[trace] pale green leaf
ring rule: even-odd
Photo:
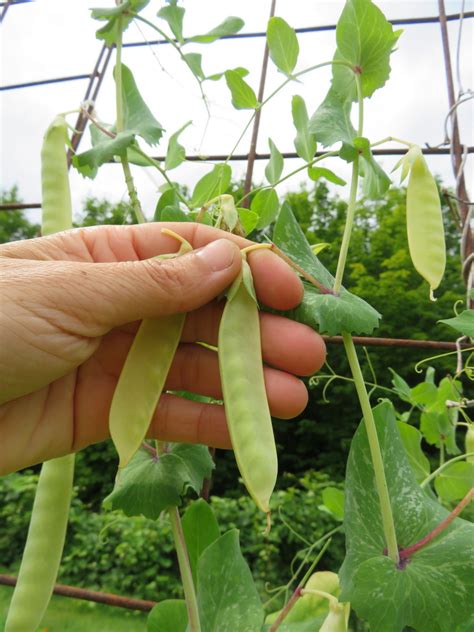
[[[102,164],[112,161],[116,156],[121,157],[126,155],[127,150],[135,141],[135,134],[130,131],[120,132],[114,139],[109,138],[99,143],[91,149],[79,154],[74,155],[72,159],[73,166],[85,177],[93,178],[97,175],[98,169]]]
[[[184,125],[176,132],[170,137],[168,145],[167,152],[165,160],[165,170],[171,170],[175,168],[181,164],[185,161],[185,148],[179,143],[178,139],[180,135],[193,121],[189,121]]]
[[[205,549],[220,536],[219,528],[216,517],[209,504],[204,499],[198,499],[189,505],[184,514],[182,520],[182,526],[192,573],[195,583],[197,580],[197,565],[199,558]]]
[[[451,465],[446,467],[436,478],[434,483],[436,492],[444,501],[458,501],[462,499],[474,485],[474,462],[456,462]]]
[[[267,32],[267,43],[270,57],[279,70],[286,75],[291,75],[296,65],[299,53],[299,43],[295,31],[288,25],[286,21],[279,17],[271,17],[268,23]]]
[[[253,212],[256,213],[259,219],[258,218],[257,228],[264,228],[272,223],[276,219],[279,208],[279,201],[278,196],[275,190],[272,188],[270,189],[263,189],[257,192],[251,203],[250,207]]]
[[[332,515],[338,520],[343,520],[344,514],[344,492],[340,489],[333,487],[325,487],[322,493],[323,504]]]
[[[474,339],[474,310],[469,309],[463,311],[458,316],[448,319],[444,319],[437,321],[447,325],[463,335]]]
[[[232,35],[240,31],[243,27],[245,23],[241,18],[232,16],[227,18],[220,24],[205,34],[193,36],[194,37],[187,38],[186,42],[205,43],[211,43],[218,39]]]
[[[177,0],[173,0],[164,6],[158,11],[157,15],[168,23],[171,30],[177,41],[181,44],[183,43],[183,20],[185,12],[184,8],[177,5]]]
[[[219,195],[225,192],[228,187],[229,187],[232,173],[229,165],[222,163],[215,165],[211,172],[202,177],[197,183],[194,188],[191,200],[191,206],[196,207],[202,206],[202,205]]]
[[[356,136],[356,131],[352,124],[350,115],[351,113],[352,103],[350,99],[342,97],[331,87],[324,100],[310,119],[309,126],[309,130],[323,146],[328,146],[340,141],[351,143],[353,138]]]
[[[259,105],[257,98],[253,90],[241,76],[241,75],[234,70],[227,70],[224,74],[227,85],[231,91],[232,105],[237,109],[256,109]]]
[[[221,536],[205,549],[198,561],[198,586],[197,595],[200,620],[203,632],[260,632],[264,619],[264,612],[257,589],[255,585],[249,568],[241,553],[239,544],[238,531],[234,529]]]
[[[298,95],[294,95],[292,99],[292,113],[293,123],[296,129],[297,134],[294,140],[294,145],[297,153],[301,158],[307,162],[311,162],[313,159],[316,152],[317,146],[314,134],[311,134],[309,130],[309,120],[306,105],[304,99]]]
[[[121,65],[122,83],[123,113],[124,129],[142,137],[145,141],[151,145],[157,144],[163,133],[163,128],[155,118],[142,98],[137,87],[132,73],[128,67],[123,64]],[[116,72],[114,68],[114,77]]]
[[[183,57],[194,76],[200,80],[204,80],[205,76],[202,67],[202,55],[199,53],[188,53],[183,55]]]
[[[188,615],[185,601],[176,599],[162,600],[151,610],[147,618],[147,632],[186,632],[188,623]]]
[[[270,150],[270,160],[265,169],[265,175],[267,179],[270,184],[275,185],[279,181],[284,165],[284,160],[282,155],[274,143],[271,138],[268,139]]]
[[[133,18],[130,14],[131,12],[138,13],[147,6],[150,0],[126,0],[114,8],[95,8],[91,9],[91,18],[108,22],[96,32],[97,39],[104,41],[106,45],[110,47],[117,43],[122,36],[122,33],[127,29]]]
[[[339,186],[344,186],[346,183],[346,181],[339,177],[332,171],[326,168],[320,167],[308,167],[308,175],[312,181],[316,181],[320,179],[325,179]]]
[[[412,467],[418,482],[422,482],[430,473],[430,466],[429,461],[421,448],[421,443],[422,435],[418,430],[418,429],[403,422],[397,422],[397,427],[404,445],[409,462]]]
[[[239,219],[243,229],[246,235],[248,235],[257,227],[259,220],[259,215],[255,212],[249,209],[245,208],[236,208],[239,215]]]

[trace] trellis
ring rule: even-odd
[[[468,297],[474,286],[474,242],[471,221],[473,204],[470,200],[466,185],[464,169],[467,155],[474,153],[474,146],[464,146],[460,138],[457,113],[458,106],[474,96],[471,91],[456,96],[455,92],[447,24],[452,21],[462,24],[464,20],[474,18],[474,11],[464,11],[464,0],[460,13],[446,15],[444,0],[438,0],[438,15],[424,17],[389,20],[394,25],[401,26],[439,23],[440,27],[446,78],[449,109],[446,119],[446,140],[440,147],[427,145],[422,150],[425,155],[450,155],[455,181],[455,195],[443,191],[446,197],[455,200],[459,209],[460,249],[462,272],[468,294],[467,303],[469,308],[474,306],[474,299]],[[84,100],[87,109],[79,114],[71,142],[72,151],[76,152],[87,126],[88,118],[97,99],[114,49],[103,45],[91,73],[58,77],[37,81],[0,86],[0,92],[88,79]],[[150,611],[155,602],[129,598],[65,585],[57,584],[54,590],[56,594],[134,610]],[[368,337],[353,337],[355,344],[367,346],[398,347],[456,351],[473,347],[461,338],[457,342]],[[260,120],[262,110],[256,112],[248,154],[234,154],[229,160],[247,162],[244,189],[244,195],[250,191],[255,160],[269,160],[270,154],[256,152]],[[263,102],[267,72],[268,49],[265,44],[257,98],[259,102]],[[41,208],[41,202],[11,203],[0,204],[0,211],[13,211]],[[124,48],[168,45],[170,41],[157,39],[123,44]],[[7,0],[1,3],[0,23],[4,20],[9,9],[15,5],[26,4],[35,0]],[[313,33],[336,30],[335,24],[296,28],[296,33]],[[237,39],[266,38],[266,32],[247,32],[226,36],[221,39]],[[405,155],[406,149],[373,149],[374,156]],[[0,584],[12,586],[16,585],[16,578],[0,573]],[[229,159],[225,153],[206,156],[206,162],[219,162]],[[339,336],[323,336],[326,343],[341,344],[343,339]],[[275,14],[277,0],[270,0],[269,18]],[[203,157],[196,155],[187,155],[186,161],[201,161]],[[283,157],[290,159],[299,157],[293,152],[282,152]],[[163,161],[165,156],[156,156],[154,160]]]

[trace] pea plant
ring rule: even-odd
[[[110,432],[120,458],[115,487],[104,502],[108,508],[156,520],[164,513],[171,522],[185,599],[162,600],[148,615],[149,632],[224,631],[341,632],[348,630],[351,610],[375,632],[398,632],[408,627],[423,632],[465,632],[474,625],[472,559],[473,525],[458,516],[474,497],[474,423],[468,415],[470,400],[463,395],[461,377],[473,379],[473,370],[460,347],[455,375],[442,377],[437,384],[433,367],[427,369],[424,381],[412,388],[394,372],[392,390],[409,409],[399,413],[388,398],[373,403],[376,379],[368,392],[352,334],[371,335],[382,315],[342,285],[360,189],[367,199],[381,199],[392,182],[375,159],[371,149],[390,141],[408,148],[397,166],[407,184],[407,244],[415,268],[428,284],[427,305],[442,280],[446,258],[439,190],[418,145],[389,136],[375,141],[364,136],[364,104],[389,78],[391,56],[400,36],[371,0],[347,0],[337,25],[335,55],[306,68],[298,67],[299,45],[295,31],[280,17],[271,17],[266,31],[270,58],[283,77],[280,85],[260,103],[241,66],[206,76],[199,47],[241,30],[244,21],[232,16],[205,34],[185,36],[185,9],[174,0],[159,9],[155,23],[141,15],[150,0],[127,0],[111,8],[92,9],[92,18],[102,22],[96,36],[115,49],[116,122],[109,125],[84,106],[91,123],[92,149],[73,155],[73,166],[85,177],[94,178],[103,163],[120,162],[134,214],[139,222],[146,222],[132,176],[130,164],[156,169],[164,180],[153,221],[175,222],[173,230],[162,228],[170,237],[170,253],[159,258],[179,257],[193,249],[179,234],[179,222],[199,221],[244,236],[260,231],[267,240],[242,249],[242,271],[227,292],[217,348],[224,402],[208,402],[224,405],[236,461],[245,486],[262,514],[262,531],[270,529],[278,462],[264,382],[260,346],[259,310],[246,254],[256,248],[270,248],[301,275],[305,291],[301,305],[284,314],[324,334],[342,336],[355,389],[363,418],[353,438],[348,459],[343,508],[340,491],[327,489],[325,507],[342,518],[347,552],[339,573],[315,570],[330,543],[331,531],[313,545],[283,589],[264,608],[249,568],[240,551],[237,529],[222,534],[211,506],[200,498],[180,510],[188,490],[198,494],[215,466],[206,446],[150,442],[145,437],[181,337],[186,314],[142,321],[118,381],[110,412]],[[170,136],[164,162],[155,161],[142,146],[159,144],[164,130],[142,98],[130,69],[122,61],[122,35],[133,20],[143,24],[169,42],[198,84],[207,109],[206,87],[210,81],[226,81],[234,109],[250,111],[248,123],[225,161],[214,165],[187,196],[169,174],[185,161],[185,149],[178,139],[188,123]],[[64,541],[75,457],[68,456],[43,464],[25,551],[6,626],[7,632],[33,632],[40,623],[50,599]],[[272,98],[289,86],[298,86],[298,79],[325,66],[333,70],[327,95],[311,117],[301,95],[291,97],[291,124],[295,130],[294,146],[304,165],[288,173],[276,143],[269,138],[270,158],[265,170],[266,183],[238,200],[228,193],[232,172],[229,161],[259,110],[271,107]],[[277,186],[303,171],[313,180],[324,178],[337,185],[346,184],[335,172],[318,164],[334,156],[351,165],[350,189],[344,230],[335,275],[322,264],[286,202],[280,205]],[[44,235],[71,227],[71,210],[66,157],[69,130],[65,114],[58,116],[46,132],[42,157]],[[474,338],[474,312],[468,309],[442,322],[466,338]],[[440,464],[433,472],[421,446],[421,439],[440,450]],[[328,384],[340,377],[331,370],[312,379]],[[459,450],[456,439],[465,434],[465,451]],[[182,392],[173,395],[191,398],[203,396]],[[356,125],[351,117],[356,104]]]

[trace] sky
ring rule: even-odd
[[[143,97],[166,131],[159,146],[152,149],[152,155],[164,155],[170,135],[188,121],[193,121],[180,138],[188,154],[226,154],[234,145],[250,115],[248,111],[237,111],[231,106],[229,92],[224,82],[205,82],[212,117],[208,119],[196,81],[171,46],[146,46],[124,49],[123,61],[131,68]],[[100,24],[90,19],[90,5],[115,6],[111,0],[37,1],[10,7],[1,28],[1,86],[91,72],[102,47],[94,33]],[[392,71],[388,83],[366,102],[364,134],[373,142],[392,135],[419,144],[439,145],[444,139],[444,125],[448,104],[439,24],[405,26],[397,50],[392,56]],[[77,109],[84,95],[88,80],[0,92],[1,122],[0,188],[6,190],[17,184],[21,200],[30,203],[40,201],[40,150],[44,131],[57,113]],[[257,151],[267,153],[269,137],[282,152],[294,151],[293,141],[295,134],[291,117],[291,99],[294,94],[303,95],[311,116],[326,94],[330,78],[329,69],[307,74],[301,83],[292,83],[263,109]],[[186,0],[179,2],[186,8],[184,36],[208,31],[230,15],[238,15],[246,22],[242,32],[265,31],[271,0]],[[193,45],[188,52],[202,52],[204,71],[209,74],[242,65],[250,71],[247,80],[257,92],[264,42],[262,38],[244,40],[227,40],[208,45]],[[71,176],[73,207],[78,213],[87,195],[117,201],[126,199],[126,191],[120,166],[105,165],[95,180],[85,179],[72,169]],[[343,1],[277,0],[275,12],[295,28],[335,23],[344,5]],[[448,25],[455,77],[460,74],[462,89],[474,89],[473,19],[465,19],[463,26],[458,73],[456,54],[459,24],[455,21]],[[335,32],[300,34],[300,53],[296,70],[331,59],[335,48]],[[437,0],[380,1],[376,3],[389,19],[437,15]],[[163,180],[156,170],[133,168],[133,174],[146,215],[151,218]],[[111,62],[96,104],[96,109],[101,120],[112,123],[114,119],[114,88]],[[209,163],[186,163],[170,173],[173,179],[191,187],[211,168]],[[462,143],[474,145],[474,99],[459,108]],[[447,186],[455,185],[449,157],[429,156],[428,164]],[[125,42],[144,42],[158,38],[147,26],[132,25],[125,34]],[[270,61],[265,94],[269,93],[282,82],[282,76]],[[279,186],[278,193],[294,190],[307,181],[302,174]],[[467,184],[472,198],[474,180],[474,156],[469,156],[466,163]],[[347,179],[348,167],[328,158],[324,165]],[[143,15],[158,22],[155,14],[165,2],[152,0]],[[446,13],[459,13],[463,0],[446,0]],[[256,163],[254,181],[263,181],[265,161]],[[397,158],[385,157],[379,161],[388,172],[392,169]],[[241,177],[245,170],[245,163],[232,163],[234,177]],[[251,137],[247,133],[236,153],[247,153]],[[303,164],[297,160],[286,160],[284,174]],[[90,145],[88,130],[81,143],[80,151],[86,150]],[[464,0],[465,11],[474,10],[474,0]],[[27,212],[31,219],[40,220],[40,210]],[[348,192],[346,186],[336,190],[344,198]],[[74,114],[67,119],[74,124]]]

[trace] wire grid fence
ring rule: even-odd
[[[471,222],[473,204],[470,200],[465,181],[465,167],[467,155],[474,153],[474,146],[466,146],[461,142],[458,123],[457,108],[474,96],[472,89],[464,89],[460,77],[460,56],[463,20],[474,18],[474,11],[465,11],[465,0],[462,0],[460,13],[446,15],[444,0],[438,0],[439,15],[391,20],[392,25],[397,26],[439,23],[440,27],[449,107],[445,122],[445,140],[441,145],[435,146],[426,145],[422,150],[425,155],[449,155],[455,180],[455,196],[443,190],[442,194],[457,203],[460,234],[460,251],[463,276],[467,292],[467,306],[472,308],[474,304],[470,294],[474,286],[474,252]],[[95,65],[91,73],[59,77],[38,81],[0,86],[0,91],[4,91],[88,79],[84,100],[85,109],[81,111],[77,119],[69,153],[69,165],[72,153],[77,151],[96,101],[114,49],[103,45]],[[61,595],[123,608],[148,612],[157,602],[141,600],[59,584],[55,585],[54,594]],[[354,344],[370,346],[420,348],[427,349],[457,351],[459,364],[462,350],[473,348],[467,338],[460,338],[456,342],[367,337],[354,337]],[[254,120],[249,150],[247,154],[234,154],[230,160],[247,162],[244,187],[244,195],[250,191],[255,160],[269,160],[270,154],[256,151],[262,109],[258,110]],[[456,95],[447,24],[456,20],[459,24],[456,48],[456,78],[459,91]],[[269,51],[265,44],[262,61],[257,99],[261,103],[264,97]],[[41,208],[41,202],[0,204],[0,211],[10,211]],[[163,39],[124,43],[123,48],[169,45],[169,41]],[[27,4],[33,0],[7,0],[0,3],[0,22],[4,21],[8,8],[20,4]],[[336,24],[296,28],[296,33],[313,33],[336,30]],[[266,32],[248,32],[226,36],[221,39],[237,39],[266,38]],[[373,149],[374,156],[405,155],[406,149]],[[16,585],[16,578],[9,575],[0,574],[0,584],[11,586]],[[206,161],[217,162],[229,159],[225,153],[206,156]],[[341,336],[323,336],[325,342],[332,344],[342,344]],[[269,18],[275,15],[276,0],[270,0]],[[187,155],[186,161],[199,161],[203,158],[198,155]],[[290,159],[299,157],[293,152],[284,152],[282,157]],[[163,161],[165,156],[155,156],[156,161]]]

